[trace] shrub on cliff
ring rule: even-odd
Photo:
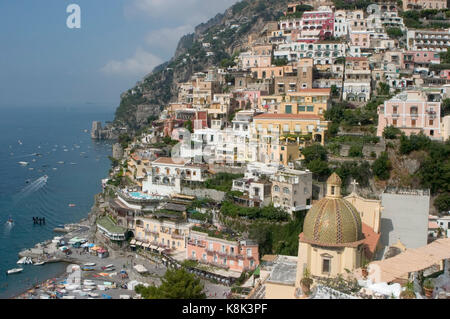
[[[159,287],[155,286],[144,287],[143,285],[139,285],[134,289],[138,293],[145,299],[206,299],[206,295],[204,291],[204,286],[199,279],[182,268],[178,269],[168,269],[162,279],[162,283]]]

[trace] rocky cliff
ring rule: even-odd
[[[287,0],[245,0],[235,4],[222,14],[218,14],[208,21],[197,26],[194,33],[183,36],[180,40],[174,55],[167,63],[157,66],[154,70],[135,86],[122,94],[120,104],[116,111],[114,123],[116,127],[126,127],[129,132],[133,132],[148,123],[149,118],[157,116],[167,103],[176,100],[178,84],[186,81],[196,72],[206,71],[209,67],[214,65],[218,66],[223,59],[229,59],[233,53],[239,50],[246,49],[249,34],[262,30],[266,22],[276,20],[280,17],[288,2]],[[202,44],[206,42],[211,44],[211,48],[205,49]],[[210,51],[214,54],[207,56],[206,50]]]

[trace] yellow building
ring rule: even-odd
[[[155,246],[173,249],[172,250],[176,253],[182,253],[186,251],[186,241],[189,234],[189,230],[192,225],[182,220],[177,221],[173,220],[152,218],[150,217],[136,217],[135,228],[135,236],[136,240]]]
[[[284,95],[278,95],[260,96],[258,105],[259,109],[268,113],[281,114],[308,114],[319,115],[323,120],[324,112],[330,108],[331,108],[331,104],[330,100],[331,90],[327,88],[317,88],[315,89],[302,89],[296,92],[291,92]]]
[[[294,135],[298,136],[305,135],[311,135],[313,140],[324,144],[325,133],[328,128],[329,122],[322,120],[320,116],[313,114],[272,114],[269,113],[265,114],[256,115],[253,120],[255,133],[254,134],[259,141],[263,137],[269,137],[273,139],[279,139],[283,136],[290,135]]]
[[[323,119],[324,112],[330,108],[331,106],[330,98],[331,90],[327,88],[320,89],[319,87],[315,89],[304,89],[297,92],[288,93],[285,97],[285,101],[281,103],[280,108],[280,113],[289,114],[311,114],[320,115]]]
[[[355,207],[341,197],[341,180],[337,174],[333,173],[327,181],[327,195],[314,205],[307,214],[305,218],[303,230],[299,237],[299,247],[296,286],[300,286],[300,281],[306,268],[309,270],[312,276],[323,277],[334,277],[339,274],[344,274],[347,270],[351,271],[361,266],[363,262],[364,248],[364,238],[362,230],[362,222],[359,214]]]
[[[307,269],[312,278],[335,277],[339,274],[343,275],[362,266],[365,260],[369,260],[373,254],[369,254],[368,247],[374,248],[380,236],[374,230],[363,222],[357,209],[341,195],[341,178],[334,172],[327,181],[327,195],[311,207],[304,220],[303,231],[299,236],[299,244],[297,261],[290,256],[278,256],[279,261],[274,264],[272,272],[264,282],[266,298],[281,298],[285,299],[302,297],[301,281]],[[369,212],[374,210],[379,212],[379,206],[369,204],[366,208]]]

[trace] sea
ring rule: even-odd
[[[111,106],[92,104],[85,105],[41,107],[0,107],[0,298],[10,298],[29,289],[33,285],[63,273],[67,265],[63,263],[45,264],[41,266],[25,265],[17,265],[18,253],[25,248],[30,248],[40,242],[51,239],[59,234],[52,232],[56,226],[68,223],[76,223],[87,216],[94,202],[94,195],[101,191],[101,179],[107,177],[110,166],[109,156],[112,152],[112,141],[93,141],[90,137],[91,121],[112,121],[115,112]],[[21,274],[6,275],[6,270],[19,267],[25,268]],[[34,225],[33,217],[45,217],[46,225]],[[6,222],[10,217],[13,221],[12,226]]]

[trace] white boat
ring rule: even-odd
[[[33,264],[36,266],[37,266],[45,264],[45,261],[41,261],[43,262],[37,262]]]
[[[11,217],[7,220],[6,224],[9,226],[13,226],[14,222]]]
[[[99,296],[99,294],[98,293],[94,293],[90,292],[89,294],[88,292],[88,296],[94,298],[100,297]]]
[[[109,265],[102,267],[102,268],[106,269],[114,267],[114,264],[109,264]]]
[[[19,161],[18,163],[23,166],[25,166],[29,164],[28,162],[23,161]]]
[[[85,263],[84,266],[96,266],[96,263],[92,263],[94,262],[90,263]]]
[[[13,268],[15,269],[11,269],[7,271],[7,273],[8,275],[13,274],[19,273],[23,271],[23,268]]]
[[[23,257],[17,261],[17,264],[25,264],[25,263],[27,259],[27,257]]]

